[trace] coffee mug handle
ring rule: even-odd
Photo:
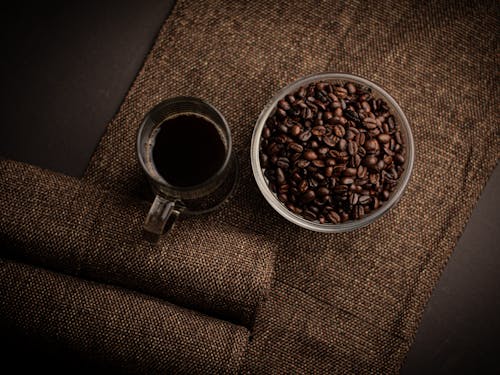
[[[155,199],[149,211],[144,224],[144,230],[146,239],[155,244],[163,233],[168,231],[172,228],[181,212],[183,208],[177,206],[175,201],[170,201],[158,194]]]

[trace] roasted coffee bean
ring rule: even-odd
[[[391,138],[392,137],[388,134],[379,134],[377,138],[379,141],[380,142],[384,144],[390,142]]]
[[[397,131],[395,134],[395,138],[394,138],[397,143],[397,144],[402,145],[403,143],[403,141],[400,131]]]
[[[303,217],[307,220],[312,221],[316,220],[317,216],[315,213],[309,210],[305,210],[303,213]]]
[[[395,155],[395,158],[394,158],[397,164],[403,164],[405,161],[404,157],[399,153]]]
[[[319,155],[324,157],[324,156],[328,153],[329,149],[328,147],[320,147],[317,151],[317,152]]]
[[[316,159],[312,161],[312,164],[317,167],[320,168],[326,167],[325,166],[325,162],[322,160]]]
[[[359,194],[355,193],[354,193],[350,195],[349,199],[349,203],[354,206],[355,205],[358,203],[359,199]]]
[[[324,126],[320,125],[319,126],[315,126],[311,131],[312,134],[316,136],[321,136],[325,135],[326,131],[326,128]]]
[[[312,150],[306,150],[304,153],[304,157],[305,159],[310,161],[314,160],[318,158],[317,153]]]
[[[325,172],[325,176],[327,177],[331,177],[333,174],[333,168],[332,166],[328,166],[327,168],[326,166]]]
[[[369,168],[374,168],[376,165],[378,161],[377,157],[374,155],[367,155],[364,160],[365,165]]]
[[[340,99],[346,98],[348,93],[346,89],[342,87],[338,86],[339,87],[335,87],[334,90],[335,95]]]
[[[345,151],[347,147],[347,141],[344,139],[340,139],[340,140],[337,145],[338,150],[341,151]]]
[[[324,136],[323,138],[323,142],[328,146],[330,147],[334,147],[336,145],[337,141],[334,136]]]
[[[325,196],[329,194],[330,192],[328,188],[324,187],[320,187],[319,189],[318,187],[317,194],[320,196]]]
[[[281,185],[282,184],[286,181],[285,178],[285,176],[283,170],[279,167],[278,167],[275,172],[276,178],[277,183]]]
[[[293,142],[288,145],[288,148],[297,153],[301,153],[303,150],[303,146],[297,143],[293,143]]]
[[[309,186],[307,180],[301,180],[298,186],[299,191],[302,193],[303,193],[308,190]]]
[[[381,195],[381,199],[385,201],[387,201],[389,198],[390,194],[388,190],[383,190]]]
[[[344,177],[340,180],[342,184],[346,185],[350,185],[354,183],[354,179],[350,177]]]
[[[371,197],[367,195],[364,195],[359,198],[359,203],[365,205],[370,203],[372,199]]]
[[[302,159],[299,159],[296,163],[297,167],[303,169],[307,168],[309,166],[310,162],[310,161]]]
[[[364,127],[365,126],[368,130],[374,129],[377,127],[377,123],[376,120],[370,117],[368,117],[363,120]]]
[[[350,95],[351,93],[351,95],[356,93],[356,88],[354,84],[350,82],[345,85],[345,89],[347,90]]]
[[[347,168],[343,171],[342,175],[348,177],[352,177],[356,176],[357,172],[356,168]]]
[[[270,138],[271,134],[271,130],[267,127],[264,127],[262,134],[262,137],[266,139]]]
[[[292,126],[289,132],[291,135],[296,137],[297,136],[301,133],[301,126],[296,124]]]
[[[278,104],[279,107],[284,110],[287,111],[291,108],[289,103],[285,100],[283,99],[279,101]]]
[[[327,166],[335,166],[336,164],[336,162],[334,158],[327,158],[325,163],[326,163]]]
[[[358,144],[356,142],[352,141],[348,141],[348,144],[347,148],[349,155],[353,156],[354,155],[357,153],[358,149]]]
[[[341,220],[341,219],[338,213],[333,210],[332,210],[328,212],[327,216],[330,222],[334,224],[338,224]]]
[[[312,135],[310,131],[308,130],[305,131],[298,135],[299,141],[306,142],[310,139]]]
[[[379,150],[379,145],[377,140],[375,139],[369,139],[365,141],[364,148],[368,153],[371,153]]]
[[[348,120],[353,121],[356,123],[360,121],[360,117],[357,112],[353,111],[355,110],[345,109],[343,112],[344,115]]]
[[[306,203],[310,202],[315,199],[316,196],[314,191],[312,190],[307,190],[307,191],[303,193],[302,198],[303,202]]]
[[[334,133],[337,137],[342,138],[345,134],[345,128],[343,126],[339,125],[334,125],[333,130]]]
[[[283,169],[288,169],[289,165],[289,161],[288,159],[284,157],[280,157],[276,163],[277,166]]]

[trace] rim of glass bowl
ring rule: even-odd
[[[351,74],[326,72],[306,76],[295,81],[280,90],[263,109],[257,121],[253,132],[250,151],[251,155],[251,163],[254,177],[261,192],[269,204],[282,216],[289,221],[304,228],[318,232],[339,233],[349,231],[363,227],[375,221],[391,209],[400,199],[405,190],[411,176],[415,157],[415,150],[412,132],[408,121],[404,113],[396,101],[380,86],[364,78]],[[261,133],[268,117],[272,115],[279,101],[287,95],[297,91],[301,87],[317,81],[325,81],[335,83],[343,83],[350,81],[369,87],[376,96],[385,99],[392,113],[399,122],[407,147],[404,166],[405,170],[399,180],[396,188],[388,200],[378,209],[359,220],[350,220],[337,224],[327,223],[321,224],[317,221],[309,221],[300,216],[289,211],[286,207],[269,188],[261,167],[259,157]]]

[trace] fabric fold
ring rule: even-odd
[[[257,307],[269,290],[273,274],[274,252],[272,244],[249,230],[244,231],[221,222],[211,221],[209,216],[182,221],[154,247],[142,238],[142,225],[149,203],[101,190],[72,178],[13,161],[2,160],[0,164],[0,207],[2,211],[0,218],[0,239],[8,245],[3,251],[3,256],[92,280],[114,284],[136,290],[162,298],[176,304],[243,325],[251,326]]]
[[[0,327],[9,332],[13,331],[39,338],[48,345],[60,346],[71,352],[84,356],[89,360],[115,370],[130,373],[205,373],[234,374],[238,373],[250,333],[246,328],[200,314],[145,295],[60,274],[23,264],[0,259],[0,277],[2,284],[0,291]]]

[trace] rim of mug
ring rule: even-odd
[[[334,72],[324,72],[308,75],[298,79],[288,84],[276,93],[261,112],[256,122],[251,141],[250,154],[253,174],[260,191],[266,200],[273,208],[279,214],[287,220],[299,226],[316,232],[333,233],[347,232],[367,226],[381,217],[397,204],[406,189],[412,173],[415,155],[415,146],[411,128],[405,114],[395,99],[380,86],[369,80],[359,76],[348,73]],[[317,221],[310,221],[290,211],[269,188],[267,180],[264,175],[260,163],[260,155],[261,134],[267,120],[275,110],[279,100],[294,92],[300,87],[323,80],[331,82],[340,81],[352,81],[372,89],[392,107],[401,121],[400,127],[404,133],[407,148],[405,169],[389,199],[378,209],[373,211],[362,219],[352,220],[337,224],[327,223],[322,224]]]
[[[147,112],[142,121],[137,133],[136,142],[136,150],[139,161],[142,168],[148,176],[152,180],[160,185],[165,185],[174,191],[185,192],[189,192],[201,189],[215,182],[227,168],[230,162],[232,153],[232,135],[228,123],[223,115],[217,108],[207,101],[198,97],[188,96],[178,96],[166,99],[158,103]],[[148,121],[152,121],[151,114],[163,106],[182,102],[193,102],[199,104],[205,105],[215,112],[222,122],[222,123],[227,130],[227,148],[224,161],[218,170],[214,174],[204,181],[198,184],[190,186],[178,186],[170,184],[158,173],[158,176],[151,174],[148,168],[141,152],[141,136],[144,128]],[[181,112],[171,117],[166,117],[160,122],[153,127],[153,129],[160,125],[166,120],[173,117],[185,114],[197,114],[189,111]]]

